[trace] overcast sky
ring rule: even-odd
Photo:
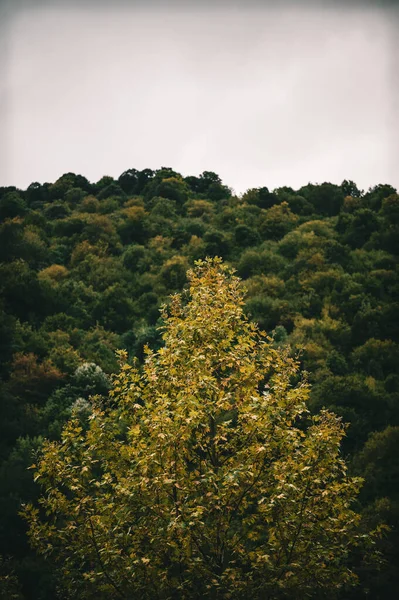
[[[394,38],[398,29],[397,13],[376,3],[352,4],[345,9],[331,3],[301,3],[300,9],[291,4],[248,3],[207,5],[191,4],[190,8],[162,3],[108,3],[108,9],[99,3],[0,1],[1,6],[0,151],[0,184],[26,188],[32,181],[54,181],[63,173],[73,171],[95,182],[105,174],[117,177],[127,169],[171,167],[185,175],[213,170],[239,194],[251,187],[288,185],[296,188],[308,182],[354,180],[363,190],[378,183],[389,183],[399,188],[399,172],[398,63]]]

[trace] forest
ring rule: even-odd
[[[358,586],[330,597],[352,600],[397,598],[399,593],[399,378],[399,287],[398,264],[399,240],[399,196],[393,187],[382,183],[364,192],[353,182],[310,184],[299,189],[256,187],[238,196],[215,173],[207,171],[198,176],[185,177],[168,167],[155,170],[128,169],[116,179],[106,176],[93,184],[81,175],[67,173],[53,183],[32,183],[25,191],[12,187],[0,187],[0,600],[47,600],[67,598],[60,589],[57,567],[30,546],[21,506],[37,502],[41,492],[30,469],[46,440],[57,443],[71,415],[86,412],[93,396],[107,397],[119,368],[118,350],[125,350],[129,365],[143,365],[147,345],[156,352],[163,347],[161,306],[188,286],[187,273],[197,261],[219,256],[239,276],[245,299],[244,314],[270,336],[272,347],[296,357],[310,384],[309,411],[314,416],[327,407],[347,424],[341,447],[351,476],[364,478],[355,507],[370,529],[384,522],[385,530],[376,543],[382,559],[378,568],[357,560]],[[307,591],[309,597],[327,597]],[[292,592],[280,598],[296,598]]]

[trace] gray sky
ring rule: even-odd
[[[186,175],[213,170],[239,194],[250,187],[288,185],[295,188],[311,182],[353,180],[363,189],[381,182],[399,187],[398,103],[399,85],[394,73],[399,71],[394,36],[397,13],[376,3],[350,4],[346,9],[330,3],[273,4],[221,4],[211,7],[194,3],[190,6],[143,3],[86,4],[2,1],[0,104],[0,185],[15,185],[24,188],[34,181],[54,181],[63,173],[73,171],[95,182],[104,175],[119,176],[125,169],[169,166]]]

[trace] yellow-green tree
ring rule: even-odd
[[[286,352],[273,348],[264,334],[245,318],[240,280],[218,259],[200,262],[188,273],[189,287],[187,293],[173,296],[169,308],[164,308],[164,348],[148,353],[143,369],[129,366],[125,352],[120,352],[121,366],[106,404],[93,398],[91,414],[77,410],[64,429],[61,442],[46,442],[35,474],[44,491],[38,507],[25,507],[31,541],[44,554],[59,557],[66,589],[73,598],[181,599],[210,598],[258,599],[326,597],[357,581],[347,562],[351,549],[364,543],[359,531],[359,517],[351,508],[361,481],[347,476],[339,445],[345,431],[339,419],[327,410],[312,418],[306,407],[308,384],[299,377],[297,364]]]

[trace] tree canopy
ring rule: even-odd
[[[339,446],[345,431],[340,419],[326,409],[311,417],[306,404],[310,387],[298,374],[298,363],[247,319],[240,281],[218,258],[198,262],[188,274],[188,292],[172,296],[170,304],[162,309],[164,347],[154,352],[147,349],[143,369],[128,364],[126,352],[119,352],[121,367],[107,399],[92,398],[90,408],[78,406],[61,434],[61,441],[45,442],[35,475],[43,490],[39,508],[27,506],[31,542],[45,555],[55,554],[61,562],[65,588],[71,597],[88,598],[274,598],[323,597],[357,581],[348,559],[351,549],[363,546],[366,536],[359,528],[360,516],[352,509],[361,481],[349,476]]]
[[[248,318],[270,334],[272,349],[290,345],[290,356],[298,356],[298,372],[308,371],[309,411],[316,416],[324,406],[342,418],[347,425],[341,446],[350,474],[365,478],[356,507],[371,525],[383,521],[392,527],[376,544],[387,559],[379,574],[366,565],[358,570],[360,586],[336,594],[343,600],[357,600],[365,596],[395,600],[399,595],[399,481],[394,462],[399,450],[398,436],[393,434],[399,426],[399,379],[397,361],[399,344],[398,191],[384,182],[362,192],[350,178],[337,185],[326,182],[295,189],[285,186],[272,190],[266,181],[238,196],[213,172],[184,176],[167,166],[159,169],[126,169],[118,179],[107,175],[92,183],[82,175],[67,172],[55,182],[34,182],[25,189],[0,186],[0,578],[12,584],[24,600],[65,600],[57,595],[58,575],[54,567],[28,545],[26,524],[18,514],[22,503],[36,502],[39,491],[28,468],[44,439],[57,441],[73,410],[81,409],[82,420],[93,394],[107,396],[111,374],[119,369],[115,351],[125,347],[130,360],[135,357],[142,369],[147,343],[156,351],[164,346],[159,308],[170,295],[188,287],[186,272],[200,258],[219,256],[238,273],[247,289],[243,309]]]

